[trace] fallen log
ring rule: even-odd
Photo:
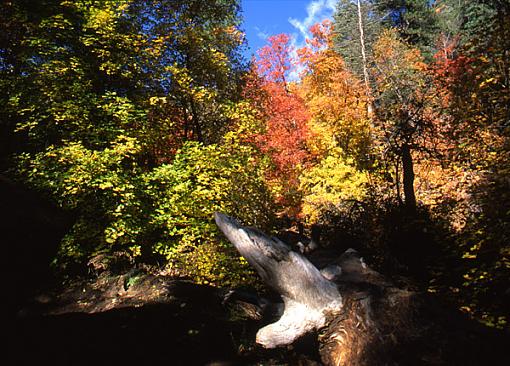
[[[427,295],[397,287],[377,272],[368,267],[356,251],[351,248],[320,270],[301,254],[291,250],[285,243],[254,228],[243,227],[236,219],[220,213],[215,213],[215,221],[223,233],[268,285],[280,295],[284,303],[284,312],[279,320],[260,329],[256,336],[256,342],[267,348],[272,348],[290,345],[307,333],[316,332],[319,338],[321,359],[325,365],[461,365],[496,364],[510,364],[504,345],[508,338],[499,333],[481,326],[470,321],[457,312],[446,311]]]

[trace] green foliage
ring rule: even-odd
[[[79,143],[70,143],[60,148],[50,147],[45,152],[33,155],[25,154],[20,157],[19,172],[33,187],[47,192],[64,208],[76,212],[78,220],[62,242],[60,264],[65,266],[70,261],[82,261],[95,253],[119,250],[126,251],[134,259],[142,255],[161,255],[170,260],[185,273],[201,281],[217,282],[225,278],[224,268],[228,268],[231,282],[247,277],[238,271],[244,268],[238,257],[219,244],[218,230],[212,219],[213,213],[219,211],[234,215],[249,224],[264,228],[269,228],[272,209],[270,197],[264,183],[262,171],[252,156],[252,148],[238,144],[204,146],[193,142],[186,143],[177,153],[172,164],[165,164],[148,171],[142,170],[137,160],[141,147],[136,139],[122,136],[102,151],[88,149]]]
[[[339,0],[336,12],[334,16],[335,37],[334,39],[335,49],[342,57],[351,71],[361,80],[364,78],[360,35],[358,10],[356,2],[348,0]],[[361,20],[363,28],[365,49],[368,65],[373,65],[373,53],[372,49],[375,42],[382,29],[382,17],[378,12],[374,2],[369,0],[361,0],[360,3],[362,16]]]
[[[163,236],[166,240],[156,245],[156,251],[170,258],[177,253],[182,253],[201,242],[206,242],[216,238],[218,231],[211,219],[215,211],[227,212],[241,219],[245,223],[267,228],[271,211],[270,198],[265,187],[262,173],[252,155],[252,151],[249,147],[237,144],[205,146],[194,142],[188,142],[178,151],[172,164],[161,165],[146,176],[149,194],[154,202],[155,214],[150,223],[164,229]]]
[[[221,245],[211,214],[217,210],[233,214],[250,223],[264,227],[269,224],[272,210],[255,151],[239,142],[243,139],[227,133],[232,122],[246,116],[236,116],[239,104],[238,82],[242,67],[239,56],[242,35],[237,28],[239,21],[239,4],[236,0],[200,1],[131,1],[111,0],[47,1],[43,7],[21,0],[1,4],[2,22],[9,25],[7,35],[0,38],[2,84],[7,92],[1,99],[7,107],[2,112],[2,141],[14,135],[20,138],[19,144],[1,153],[17,153],[10,170],[19,180],[46,195],[76,217],[75,224],[62,241],[57,264],[64,269],[75,263],[84,263],[95,254],[127,253],[132,260],[171,259],[181,266],[181,272],[201,281],[218,281],[225,276],[231,276],[231,281],[240,281],[245,267],[234,254]],[[209,146],[185,142],[189,139],[207,142]]]
[[[345,159],[344,154],[339,148],[335,148],[318,164],[303,174],[300,180],[300,187],[303,191],[303,213],[311,223],[317,222],[322,214],[326,211],[350,201],[360,201],[365,197],[367,188],[368,178],[367,173],[356,170],[352,159]]]
[[[240,257],[236,250],[228,243],[211,241],[200,245],[195,245],[187,251],[182,253],[176,253],[171,256],[171,261],[169,265],[170,273],[175,272],[182,276],[187,276],[197,283],[206,284],[224,287],[237,287],[243,285],[259,285],[257,278],[254,271],[243,257]]]
[[[439,29],[438,20],[434,6],[434,2],[419,0],[378,0],[374,2],[379,14],[384,14],[384,21],[385,25],[390,28],[392,27],[397,29],[400,35],[405,41],[414,46],[419,48],[423,55],[429,60],[435,48],[435,44]]]
[[[106,250],[123,249],[135,257],[140,255],[141,236],[143,232],[146,203],[142,201],[143,193],[142,171],[136,162],[136,158],[141,149],[137,139],[121,136],[104,150],[94,150],[86,148],[83,144],[74,142],[68,143],[61,147],[51,146],[43,152],[34,154],[22,154],[19,158],[18,173],[25,181],[36,189],[44,191],[63,208],[77,214],[77,221],[62,242],[59,263],[65,266],[68,261],[83,261],[90,255]]]
[[[212,1],[192,0],[179,0],[149,1],[135,0],[132,7],[134,15],[142,29],[145,50],[153,60],[151,64],[152,82],[157,82],[162,89],[157,92],[168,95],[165,111],[179,121],[185,135],[204,143],[217,143],[228,129],[229,121],[223,110],[231,101],[239,99],[239,85],[241,73],[243,69],[239,53],[243,40],[243,35],[237,28],[240,22],[239,13],[239,0],[216,0]]]
[[[250,147],[236,143],[229,138],[230,144],[205,146],[195,142],[188,142],[178,151],[172,164],[161,165],[146,175],[147,191],[151,199],[153,207],[149,224],[159,236],[154,245],[154,251],[168,259],[170,268],[188,276],[198,282],[219,285],[231,285],[243,283],[253,278],[246,262],[240,258],[233,249],[221,242],[217,227],[212,220],[213,212],[220,211],[233,215],[247,224],[256,226],[268,230],[271,224],[272,202],[263,178],[263,171],[253,157],[253,151]]]

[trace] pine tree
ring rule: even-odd
[[[419,48],[426,59],[430,59],[435,50],[436,39],[439,33],[438,21],[433,3],[425,0],[377,0],[375,5],[379,13],[382,17],[385,27],[393,27],[397,28],[401,37],[408,43]]]
[[[370,84],[371,77],[365,71],[373,65],[373,46],[381,30],[381,19],[373,0],[340,0],[337,5],[337,9],[334,18],[334,41],[335,49],[342,57],[351,71],[367,84]]]

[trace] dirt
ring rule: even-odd
[[[81,280],[37,294],[13,314],[8,325],[7,360],[3,365],[159,365],[318,365],[317,355],[313,355],[313,344],[306,340],[291,349],[265,350],[254,344],[255,332],[269,319],[253,320],[234,312],[232,305],[223,303],[226,290],[200,285],[169,277],[132,272],[124,275],[113,275],[105,273],[93,280]]]
[[[254,344],[256,331],[271,319],[254,320],[243,316],[230,304],[222,304],[227,290],[193,284],[183,280],[160,275],[147,274],[132,270],[124,274],[114,274],[104,271],[94,278],[74,280],[63,285],[54,285],[61,280],[53,276],[49,264],[56,255],[58,244],[73,222],[72,213],[64,213],[39,195],[10,180],[0,173],[0,241],[3,251],[1,265],[3,314],[6,319],[2,324],[4,352],[0,353],[0,365],[7,365],[211,365],[314,365],[318,356],[314,340],[305,340],[292,348],[273,351],[264,350]]]

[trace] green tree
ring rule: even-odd
[[[373,64],[373,45],[381,31],[382,26],[381,24],[382,20],[374,1],[368,0],[357,1],[347,0],[340,0],[337,5],[337,9],[334,18],[334,48],[342,57],[346,63],[347,67],[361,80],[368,84],[373,80],[370,75],[367,75],[369,69]]]
[[[183,1],[161,0],[146,1],[138,0],[133,3],[136,20],[140,24],[144,38],[151,40],[148,50],[156,59],[155,66],[151,81],[158,84],[160,96],[165,98],[159,112],[171,119],[170,124],[176,125],[184,139],[189,138],[206,143],[218,142],[228,128],[229,121],[225,116],[224,110],[231,100],[239,100],[240,90],[240,79],[245,69],[241,59],[240,48],[245,38],[238,28],[240,21],[238,0],[212,1],[193,0]]]
[[[375,0],[377,11],[382,15],[383,23],[388,27],[395,27],[398,31],[400,36],[411,45],[418,47],[426,59],[430,59],[435,50],[436,40],[439,33],[438,22],[435,9],[435,3],[430,1],[418,0]]]
[[[3,136],[19,136],[20,144],[10,151],[17,156],[9,165],[11,173],[24,183],[48,196],[62,207],[73,212],[78,220],[62,242],[58,264],[83,263],[94,253],[121,251],[136,259],[162,255],[169,259],[173,248],[187,248],[194,256],[185,272],[205,263],[209,252],[221,257],[236,268],[237,258],[222,247],[213,231],[212,214],[214,210],[226,211],[254,224],[267,223],[271,216],[270,199],[260,178],[260,163],[255,157],[257,152],[235,136],[232,124],[246,117],[236,112],[242,109],[243,102],[237,90],[243,69],[239,56],[243,36],[236,27],[239,23],[238,2],[234,0],[202,1],[135,1],[113,0],[47,1],[32,7],[32,2],[20,0],[2,3],[2,19],[6,29],[0,44],[2,83],[5,88],[2,129]],[[228,270],[219,265],[214,271],[204,270],[196,279],[224,275]],[[206,145],[192,145],[189,140],[203,141]]]

